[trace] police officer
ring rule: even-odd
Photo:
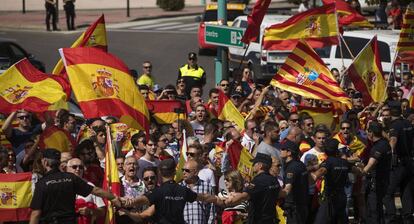
[[[386,223],[397,223],[395,202],[394,199],[394,195],[397,190],[400,190],[401,196],[402,209],[403,223],[413,223],[413,213],[414,213],[412,196],[414,196],[409,183],[413,181],[414,172],[413,174],[414,167],[413,152],[413,128],[409,121],[401,117],[402,112],[401,107],[399,102],[389,102],[390,109],[391,121],[389,133],[389,141],[392,152],[392,169],[390,175],[390,182],[386,194],[384,198],[385,214]]]
[[[111,193],[105,191],[100,188],[91,186],[86,182],[72,173],[62,172],[59,171],[60,156],[60,152],[55,149],[45,149],[42,154],[43,156],[41,160],[42,165],[46,172],[45,176],[37,182],[31,204],[31,211],[30,224],[36,224],[40,223],[49,224],[72,224],[77,223],[77,220],[75,210],[75,201],[76,195],[81,195],[85,197],[90,194],[106,198],[111,201],[114,205],[120,206],[120,200]]]
[[[68,31],[69,30],[75,30],[74,20],[75,16],[75,6],[74,4],[75,0],[63,0],[64,4],[65,2],[64,8],[66,16],[66,22]]]
[[[281,157],[285,163],[285,170],[284,181],[285,187],[284,189],[287,194],[284,205],[284,210],[286,214],[288,224],[295,223],[306,223],[308,212],[308,174],[306,166],[299,159],[299,147],[293,142],[289,140],[285,140],[281,145]]]
[[[325,187],[318,212],[316,218],[315,223],[322,224],[327,223],[331,224],[342,223],[348,223],[348,218],[346,214],[346,206],[347,200],[345,192],[345,187],[348,176],[348,172],[353,171],[358,173],[358,169],[350,164],[346,159],[339,157],[339,152],[338,148],[339,142],[335,139],[330,139],[326,144],[325,152],[328,157],[325,161],[321,163],[320,168],[315,172],[311,174],[312,178],[316,180],[324,175]]]
[[[389,182],[389,177],[391,166],[391,148],[387,140],[384,139],[382,135],[382,127],[380,123],[374,121],[369,124],[367,132],[368,139],[373,143],[373,145],[370,151],[370,157],[368,162],[366,166],[362,169],[363,174],[367,175],[367,187],[366,191],[367,205],[367,216],[366,223],[384,223],[383,204],[382,200],[385,195]]]
[[[46,16],[46,20],[45,18],[47,29],[47,31],[51,31],[50,26],[50,19],[52,16],[52,25],[53,31],[57,31],[59,30],[57,27],[57,17],[56,4],[57,0],[45,0]]]
[[[178,79],[184,79],[185,84],[186,88],[185,91],[188,97],[190,95],[190,91],[193,86],[197,86],[201,87],[205,85],[206,83],[206,74],[203,68],[197,64],[197,54],[191,51],[188,55],[188,63],[179,68],[178,77]]]

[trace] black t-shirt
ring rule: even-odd
[[[252,181],[252,185],[244,190],[250,195],[250,201],[248,221],[249,224],[269,224],[278,223],[276,211],[275,207],[280,189],[280,186],[277,178],[272,176],[268,172],[263,172],[254,177]]]
[[[155,206],[155,213],[154,217],[155,223],[162,224],[185,224],[183,213],[186,202],[193,202],[197,199],[197,194],[188,188],[183,186],[179,185],[173,181],[169,181],[164,183],[158,188],[154,189],[152,193],[147,193],[146,196],[150,202],[151,206],[153,203]]]
[[[34,126],[27,132],[23,132],[16,128],[14,128],[12,129],[12,133],[10,139],[8,139],[12,145],[14,149],[14,151],[16,155],[18,154],[24,149],[24,145],[23,144],[27,142],[33,136],[41,133],[42,131],[42,129],[41,124],[37,124],[39,125]]]
[[[302,162],[295,160],[290,160],[286,165],[284,177],[284,184],[292,184],[292,190],[286,198],[285,200],[286,206],[292,205],[299,206],[306,206],[308,197],[308,173],[306,167]]]
[[[395,148],[395,152],[398,156],[400,158],[404,158],[409,156],[413,156],[412,150],[413,144],[413,128],[409,121],[405,119],[401,118],[400,118],[393,121],[390,126],[390,137],[395,137],[397,138],[397,142]]]
[[[344,189],[348,175],[348,171],[349,173],[351,169],[351,165],[347,160],[340,158],[332,157],[328,157],[323,163],[322,161],[321,167],[323,167],[327,169],[327,173],[325,175],[325,186],[326,192],[328,195],[333,194],[344,194]]]
[[[69,220],[73,219],[76,220],[75,207],[75,203],[76,195],[81,195],[85,197],[91,193],[93,189],[93,187],[83,180],[72,173],[61,172],[57,170],[52,170],[47,173],[36,185],[30,208],[34,210],[41,210],[41,221],[48,222],[53,217],[59,220]]]
[[[372,147],[370,153],[370,158],[374,158],[378,161],[377,162],[375,166],[371,171],[370,176],[374,178],[376,178],[377,181],[381,181],[388,180],[390,170],[391,166],[391,158],[392,151],[391,153],[391,148],[388,141],[382,138],[381,139],[375,142],[374,143]]]

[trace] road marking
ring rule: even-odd
[[[168,22],[170,23],[154,24],[146,25],[142,26],[132,27],[130,29],[140,30],[145,29],[152,29],[160,27],[171,26],[181,24],[183,23],[177,22]]]
[[[196,23],[192,23],[188,24],[183,24],[172,26],[168,26],[154,29],[157,30],[167,30],[178,29],[180,30],[191,28],[193,29],[198,27],[198,24]]]
[[[107,24],[106,27],[109,28],[117,29],[133,27],[141,25],[146,25],[151,24],[164,22],[179,21],[187,20],[196,18],[194,17],[196,16],[181,16],[177,17],[169,18],[164,18],[148,20],[144,20],[128,22],[123,23],[111,24]]]
[[[194,27],[186,28],[180,29],[183,31],[192,31],[195,30],[193,31],[198,30],[198,26],[199,28],[198,24]]]

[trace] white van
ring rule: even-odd
[[[291,16],[271,15],[266,15],[261,26],[260,37],[256,41],[251,43],[244,58],[243,65],[248,65],[253,71],[253,76],[254,80],[270,80],[285,61],[286,58],[292,51],[267,51],[262,49],[261,44],[264,29],[271,25],[283,22]],[[377,34],[378,44],[382,65],[384,72],[391,72],[391,62],[394,56],[399,37],[399,31],[387,30],[356,30],[354,31],[345,31],[343,36],[351,51],[355,58],[358,54],[375,34]],[[315,50],[329,68],[336,68],[341,69],[343,64],[347,68],[352,62],[352,58],[345,46],[342,44],[342,51],[343,59],[342,59],[339,45],[335,45]],[[229,67],[231,70],[239,67],[242,58],[246,48],[229,47]],[[233,26],[247,28],[247,16],[239,16],[234,21]]]

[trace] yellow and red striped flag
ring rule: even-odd
[[[371,23],[363,16],[350,6],[351,5],[343,0],[322,0],[322,1],[324,5],[328,5],[334,3],[336,4],[336,8],[337,12],[339,18],[338,19],[339,26],[344,26],[363,27],[367,27],[372,28],[375,26]]]
[[[30,219],[30,205],[32,197],[32,173],[18,173],[14,174],[0,174],[0,191],[1,195],[0,208],[0,222],[25,221]]]
[[[310,98],[322,100],[329,100],[341,102],[351,107],[351,103],[349,98],[345,92],[341,89],[330,71],[312,48],[303,40],[300,40],[293,52],[288,57],[285,62],[271,81],[271,85],[290,92]]]
[[[80,47],[96,47],[102,49],[106,51],[107,49],[107,45],[106,28],[104,15],[100,17],[84,32],[82,34],[71,46],[71,48]],[[60,59],[53,70],[52,74],[56,74],[57,75],[62,74],[64,70],[64,66],[62,60]]]
[[[170,124],[177,120],[178,119],[186,119],[186,113],[178,113],[177,114],[176,109],[180,109],[184,107],[183,106],[180,101],[174,100],[147,100],[146,103],[149,111],[151,115],[155,120],[158,124]]]
[[[60,77],[52,77],[39,71],[30,63],[28,59],[22,59],[11,67],[0,76],[0,112],[6,114],[20,109],[24,109],[33,112],[43,112],[51,110],[56,110],[62,108],[67,109],[67,97],[70,91],[70,87],[67,82]]]
[[[347,70],[348,77],[350,78],[356,89],[363,93],[363,99],[364,105],[368,105],[372,102],[380,102],[384,101],[387,97],[386,88],[386,80],[384,79],[382,67],[380,59],[380,54],[378,46],[377,36],[374,36],[361,52],[357,56],[354,61]]]
[[[180,155],[179,160],[176,167],[176,174],[174,178],[174,179],[176,182],[180,182],[183,178],[183,174],[182,170],[187,160],[187,156],[186,155],[188,146],[187,145],[187,138],[185,128],[183,131],[182,129],[183,135],[183,142],[180,151]]]
[[[105,165],[103,185],[103,189],[112,192],[113,195],[120,196],[121,194],[121,186],[119,174],[117,168],[117,164],[115,159],[115,155],[112,143],[111,132],[108,125],[106,128],[106,133],[107,139],[106,137],[105,154]],[[105,224],[115,224],[115,212],[112,206],[110,201],[106,201],[107,203],[107,210],[105,220]]]
[[[409,7],[407,7],[407,9],[404,15],[402,27],[400,32],[399,41],[397,45],[397,51],[400,52],[410,51],[414,51],[414,10]]]
[[[321,48],[326,46],[339,44],[338,36],[339,34],[337,22],[337,16],[335,12],[335,4],[330,4],[324,6],[308,10],[302,13],[297,14],[282,23],[273,25],[265,29],[263,39],[263,48],[266,50],[292,50],[301,39],[305,39],[313,48]]]
[[[149,113],[144,98],[140,93],[127,67],[121,60],[110,54],[95,48],[64,48],[59,50],[61,54],[75,96],[83,113],[85,118],[94,118],[104,116],[116,116],[120,118],[120,122],[125,124],[129,127],[141,130],[148,130],[149,124]]]
[[[244,118],[239,111],[232,102],[224,93],[221,89],[219,92],[218,109],[218,119],[222,120],[226,120],[231,122],[235,124],[237,129],[240,131],[244,129]]]
[[[39,146],[41,149],[52,148],[56,149],[61,152],[73,152],[76,146],[76,142],[72,136],[71,137],[70,133],[63,129],[56,126],[48,126],[42,133],[40,137]]]

